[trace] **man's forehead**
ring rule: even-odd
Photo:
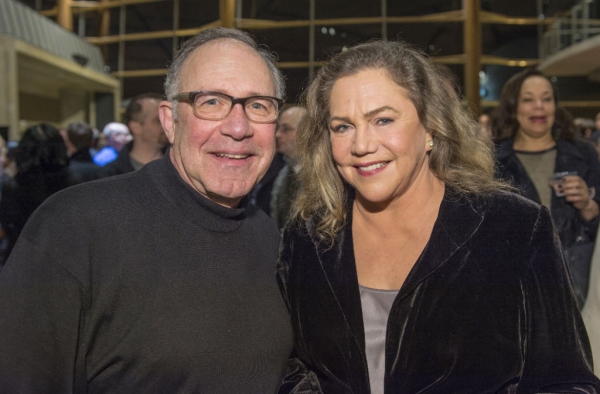
[[[234,95],[238,92],[227,91],[225,82],[231,81],[234,89],[240,84],[236,80],[242,76],[247,85],[254,85],[256,91],[246,93],[258,95],[267,94],[266,90],[275,92],[275,86],[271,72],[264,58],[248,45],[235,39],[225,38],[211,41],[202,45],[194,50],[189,56],[182,68],[180,81],[182,91],[195,90],[212,90]]]

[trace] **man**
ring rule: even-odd
[[[170,67],[165,85],[168,100],[160,103],[160,118],[172,147],[167,154],[137,171],[64,190],[42,206],[29,222],[0,276],[0,393],[275,393],[292,349],[292,337],[289,316],[274,277],[280,235],[269,217],[253,205],[247,205],[245,196],[266,171],[273,156],[275,123],[285,87],[272,57],[241,31],[220,28],[207,30],[187,41]]]
[[[281,170],[275,180],[272,192],[271,207],[271,216],[276,222],[279,229],[283,229],[289,217],[293,200],[296,193],[300,185],[297,176],[297,169],[296,134],[301,121],[306,114],[306,110],[302,107],[298,106],[291,106],[281,113],[275,135],[277,152],[283,154],[286,164]]]
[[[151,161],[162,157],[165,150],[168,144],[168,140],[160,122],[158,114],[159,103],[161,102],[162,96],[155,93],[146,93],[135,97],[131,100],[125,111],[125,121],[133,138],[133,140],[123,147],[116,159],[102,168],[99,172],[99,177],[104,177],[122,174],[138,170]]]
[[[90,150],[93,138],[93,130],[86,122],[75,122],[68,125],[67,130],[60,130],[62,136],[65,142],[67,149],[67,153],[69,157],[69,168],[79,183],[96,179],[99,167],[93,161]]]
[[[94,155],[93,159],[96,164],[102,167],[115,160],[121,150],[127,143],[131,141],[131,135],[126,125],[116,122],[111,122],[105,126],[102,133],[106,141],[106,146],[101,149]]]

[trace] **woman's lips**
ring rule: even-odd
[[[547,119],[547,117],[545,116],[532,116],[534,117],[530,117],[531,122],[537,124],[545,124]]]
[[[389,161],[380,161],[378,162],[364,163],[360,163],[354,166],[361,175],[373,175],[382,171],[389,163]]]

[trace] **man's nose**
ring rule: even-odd
[[[250,123],[241,104],[235,104],[227,117],[223,121],[221,128],[221,134],[227,135],[236,140],[241,140],[252,136],[252,128],[250,127]]]

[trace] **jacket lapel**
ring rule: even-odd
[[[449,260],[475,233],[483,221],[484,216],[477,197],[470,199],[461,196],[453,192],[450,187],[446,187],[446,191],[430,238],[423,252],[412,269],[403,285],[395,302],[397,302],[408,295],[423,281]]]
[[[419,284],[440,267],[463,245],[472,237],[483,220],[484,216],[476,199],[471,200],[460,196],[447,187],[431,237],[425,249],[409,274],[398,295],[396,302],[410,294]],[[311,235],[312,240],[318,252],[320,268],[326,277],[330,288],[345,319],[346,324],[362,356],[362,361],[366,369],[364,331],[360,295],[353,248],[351,218],[349,218],[348,223],[340,233],[333,247],[329,248],[317,238]]]
[[[333,247],[329,248],[318,239],[311,235],[312,240],[318,252],[320,267],[324,274],[331,290],[344,316],[348,328],[352,335],[357,346],[364,352],[364,329],[360,296],[353,248],[351,218],[349,218],[348,223],[339,234]]]

